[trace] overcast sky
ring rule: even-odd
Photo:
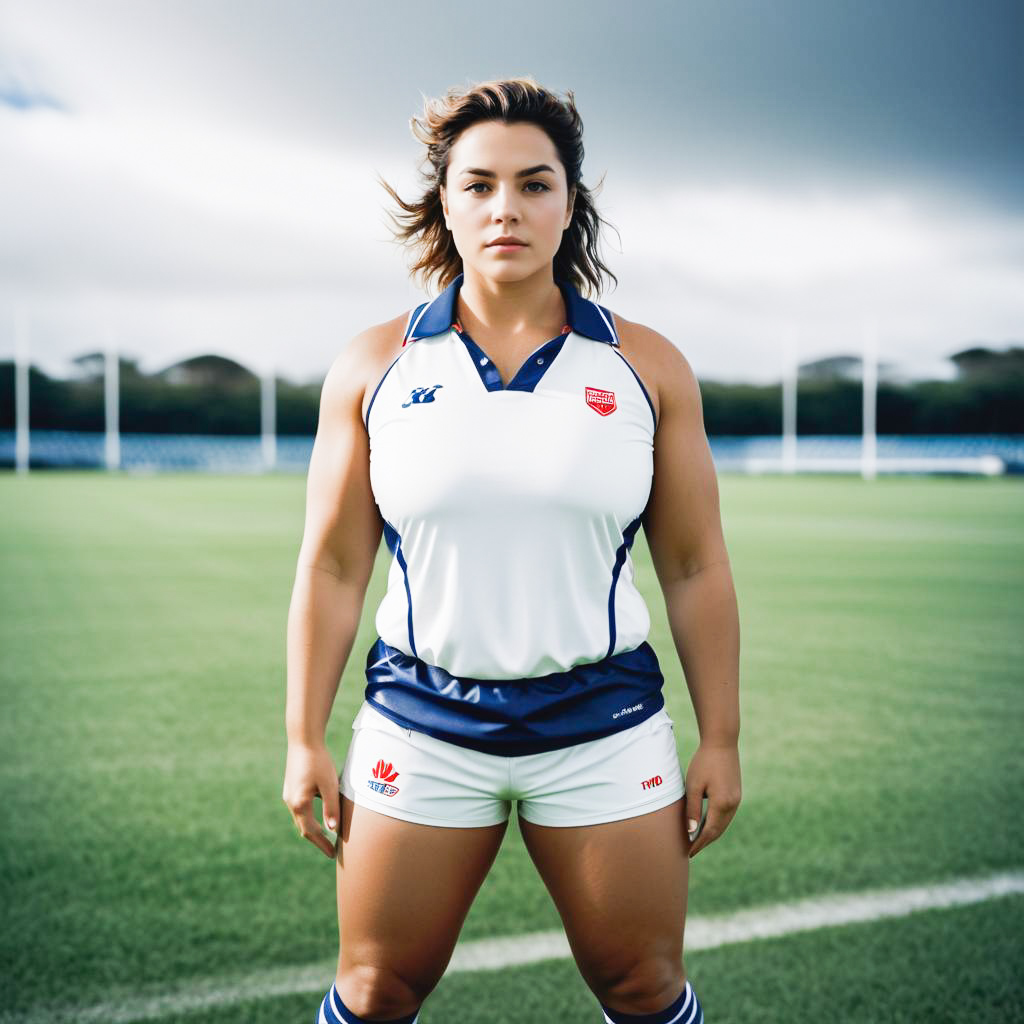
[[[390,239],[377,172],[412,197],[421,150],[407,126],[426,96],[484,79],[525,74],[560,92],[572,88],[585,123],[585,183],[605,178],[598,209],[614,225],[603,254],[620,281],[600,302],[671,337],[703,378],[766,381],[779,377],[785,338],[795,338],[801,360],[860,351],[865,322],[875,322],[883,360],[919,373],[941,373],[946,356],[970,345],[1024,345],[1024,4],[1017,0],[614,0],[520,0],[516,4],[233,0],[6,0],[0,7],[0,358],[11,358],[21,309],[36,363],[57,371],[68,357],[103,347],[109,337],[149,372],[191,355],[214,351],[297,380],[319,379],[349,337],[428,298],[408,279],[406,255]]]

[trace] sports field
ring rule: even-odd
[[[60,1021],[309,1024],[331,978],[336,950],[334,865],[297,834],[280,796],[284,762],[285,622],[303,522],[303,477],[108,476],[87,473],[0,475],[0,836],[1,1024]],[[690,919],[821,897],[1024,873],[1024,480],[721,477],[723,519],[741,609],[743,803],[730,830],[691,863]],[[710,1022],[1024,1021],[1024,894],[690,952],[686,967]],[[421,1024],[598,1024],[601,1012],[568,960],[447,974],[421,1014]],[[513,826],[463,930],[466,941],[552,931],[559,920]],[[696,743],[692,713],[642,533],[634,549],[639,585],[647,597],[684,766]],[[383,548],[354,651],[344,676],[328,737],[341,767],[386,565]]]

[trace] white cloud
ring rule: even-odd
[[[390,318],[419,299],[385,227],[385,193],[375,182],[375,167],[337,152],[214,131],[202,123],[145,125],[133,120],[40,111],[27,116],[0,109],[0,158],[14,187],[0,194],[0,214],[7,228],[0,252],[6,285],[0,291],[0,314],[9,317],[17,301],[30,295],[37,342],[54,358],[83,351],[82,339],[112,326],[149,368],[202,351],[218,351],[257,365],[287,366],[293,376],[311,378],[324,370],[344,340],[371,323]],[[790,329],[799,333],[802,359],[859,350],[863,317],[878,319],[883,359],[922,367],[978,338],[1001,344],[1024,334],[1024,295],[1019,267],[1024,223],[951,201],[897,193],[780,195],[750,186],[713,189],[679,184],[660,193],[609,181],[602,210],[620,231],[624,252],[609,254],[622,286],[602,301],[611,308],[663,331],[685,351],[699,374],[727,379],[773,379],[779,371],[781,337]],[[408,195],[415,185],[411,168],[383,166],[380,172]]]
[[[726,378],[769,379],[780,372],[782,338],[792,330],[799,339],[801,360],[839,353],[858,354],[866,318],[878,321],[883,358],[921,368],[979,338],[999,345],[1024,338],[1024,281],[1021,256],[1024,245],[1024,220],[980,209],[962,199],[896,192],[779,194],[748,187],[690,188],[680,185],[661,195],[621,189],[609,196],[630,270],[618,292],[624,315],[650,323],[686,350],[699,373]]]
[[[391,303],[369,309],[366,299],[402,266],[387,229],[382,200],[388,198],[375,179],[378,168],[336,152],[212,130],[207,124],[150,124],[134,119],[39,110],[27,115],[0,107],[0,166],[5,167],[0,213],[5,229],[0,245],[0,353],[13,351],[13,310],[28,306],[35,350],[51,370],[112,332],[150,369],[201,351],[218,351],[254,365],[276,365],[297,377],[310,377],[323,370],[345,339],[371,322],[398,314],[395,304],[416,299],[414,290],[400,288]],[[408,186],[410,175],[386,164],[378,169],[395,186]]]
[[[299,378],[322,373],[343,341],[367,325],[394,316],[420,299],[390,238],[383,208],[392,202],[374,180],[377,169],[406,196],[415,189],[415,167],[380,156],[371,139],[343,137],[319,145],[290,124],[329,124],[338,101],[368,102],[354,90],[383,88],[383,83],[347,80],[341,63],[329,88],[311,91],[301,67],[310,26],[278,48],[272,34],[288,17],[256,8],[243,45],[226,46],[224,13],[200,4],[109,5],[103,18],[83,5],[39,1],[0,9],[0,68],[32,94],[52,96],[67,109],[0,110],[0,358],[13,352],[13,317],[19,304],[30,309],[35,349],[50,366],[99,344],[109,330],[150,369],[201,351],[217,351],[257,366],[276,364]],[[622,283],[603,303],[668,335],[685,351],[701,375],[769,380],[778,374],[780,340],[791,328],[800,335],[802,359],[858,350],[864,316],[878,320],[883,360],[923,365],[978,340],[999,346],[1024,337],[1024,223],[1019,216],[975,206],[964,195],[927,193],[913,181],[894,178],[887,186],[783,192],[759,182],[755,166],[746,181],[707,188],[680,178],[669,186],[631,179],[637,153],[611,150],[601,210],[621,231],[622,254],[611,234],[606,257]],[[423,84],[402,67],[413,100]],[[383,20],[379,36],[351,44],[370,48],[387,37]]]
[[[250,274],[268,285],[274,280],[334,280],[352,266],[350,239],[359,238],[366,247],[354,267],[364,268],[375,260],[386,235],[379,204],[384,192],[373,180],[373,169],[337,153],[275,144],[273,140],[221,135],[202,125],[153,125],[144,121],[68,115],[50,110],[24,115],[0,107],[0,157],[7,185],[0,195],[0,210],[6,230],[0,253],[7,277],[44,285],[76,276],[78,285],[92,281],[109,286],[136,281],[150,267],[152,284],[169,272],[172,279],[196,277],[212,286],[245,281]],[[40,257],[26,266],[25,253]]]

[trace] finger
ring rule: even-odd
[[[327,856],[333,858],[335,854],[335,846],[324,833],[314,815],[309,811],[296,818],[299,835],[313,843]]]
[[[709,800],[706,820],[699,832],[698,840],[692,844],[690,850],[690,858],[696,856],[701,850],[721,836],[735,812],[726,810]]]
[[[700,832],[706,816],[706,809],[702,810],[706,800],[705,790],[703,785],[686,786],[686,807],[685,811],[687,836],[691,843],[695,841]]]
[[[335,777],[332,784],[327,784],[322,790],[322,808],[324,825],[333,832],[337,834],[339,830],[340,814],[340,795],[337,777]]]

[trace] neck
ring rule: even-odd
[[[474,338],[503,339],[530,338],[536,334],[556,335],[567,321],[568,314],[563,297],[549,266],[525,279],[510,282],[494,281],[465,268],[463,282],[459,289],[456,311],[463,328]]]

